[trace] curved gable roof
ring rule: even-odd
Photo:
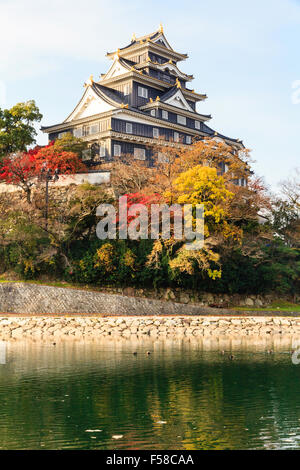
[[[97,83],[93,82],[91,85],[87,86],[85,91],[82,97],[70,115],[63,121],[64,123],[72,121],[78,114],[83,113],[85,109],[89,106],[92,101],[95,105],[91,111],[91,115],[106,111],[110,109],[117,108],[121,106],[122,100],[120,96],[117,91],[108,88]],[[98,107],[100,109],[95,109]]]

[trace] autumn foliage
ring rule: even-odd
[[[31,194],[31,188],[39,183],[39,178],[43,169],[53,171],[57,170],[61,177],[74,174],[78,172],[86,170],[86,168],[76,153],[70,151],[66,151],[59,147],[55,147],[54,143],[52,142],[45,147],[36,147],[28,151],[11,155],[3,159],[2,165],[0,168],[0,180],[8,184],[12,184],[18,186],[26,193],[27,201],[30,202]]]

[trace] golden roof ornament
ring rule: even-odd
[[[151,96],[149,102],[152,103],[153,103],[153,98],[152,100]]]
[[[84,87],[92,86],[94,82],[93,75],[90,75],[89,79],[85,82]]]
[[[156,98],[156,101],[160,101],[160,97],[158,95]]]
[[[176,79],[176,84],[177,88],[181,88],[181,84],[177,76]]]
[[[159,30],[160,33],[163,33],[164,32],[162,23],[160,23]]]
[[[134,32],[131,39],[131,42],[135,42],[136,40],[136,36]]]

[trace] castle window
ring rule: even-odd
[[[104,144],[101,144],[100,147],[100,158],[104,158],[106,155],[106,148]]]
[[[164,110],[162,110],[162,118],[168,120],[168,111]]]
[[[200,129],[200,121],[195,121],[195,127],[196,129]]]
[[[85,126],[84,129],[84,136],[88,136],[90,133],[90,126]]]
[[[130,123],[126,123],[126,133],[132,134],[133,130],[133,125]]]
[[[153,128],[153,137],[155,138],[159,138],[159,129],[157,128]]]
[[[99,132],[99,124],[95,124],[90,127],[90,132],[91,134],[95,134]]]
[[[191,144],[192,143],[192,139],[191,136],[186,136],[186,142],[187,144]]]
[[[177,123],[184,125],[186,125],[186,118],[185,116],[177,115]]]
[[[162,80],[168,82],[168,83],[172,82],[172,78],[168,75],[167,74],[163,74],[162,76]]]
[[[117,144],[115,144],[114,147],[114,156],[121,156],[121,145]]]
[[[153,108],[150,112],[151,116],[155,117],[156,115],[156,110],[154,109]]]
[[[135,159],[141,160],[145,160],[145,149],[141,148],[140,148],[135,147],[134,150],[134,155]]]
[[[178,132],[174,132],[174,142],[179,142],[179,133]]]
[[[139,97],[148,98],[148,89],[147,89],[143,87],[138,86],[138,95]]]
[[[78,128],[74,129],[73,133],[74,137],[81,138],[83,134],[83,129],[81,128]]]

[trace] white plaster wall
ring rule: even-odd
[[[64,176],[60,176],[59,180],[58,181],[54,183],[50,183],[51,185],[58,186],[66,186],[72,184],[80,185],[81,184],[87,182],[91,184],[98,184],[109,183],[110,181],[110,172],[100,172],[98,173],[82,173],[74,175]]]
[[[64,176],[60,176],[59,180],[54,183],[49,182],[51,186],[65,186],[73,184],[79,185],[83,183],[87,182],[91,184],[102,184],[110,182],[110,172],[106,171],[107,172],[91,173],[81,173],[74,175]],[[0,183],[0,193],[7,193],[11,192],[20,191],[20,188],[14,185],[9,185],[4,183]]]

